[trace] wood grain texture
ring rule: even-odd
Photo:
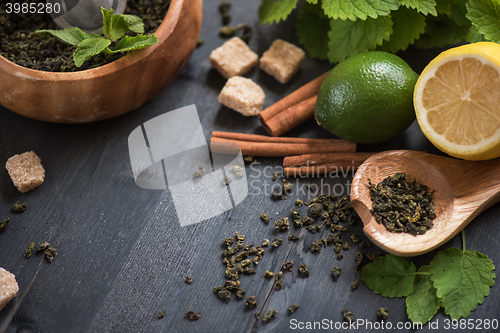
[[[166,17],[155,33],[160,41],[151,47],[136,51],[112,63],[93,69],[71,73],[59,73],[38,71],[25,68],[15,64],[0,56],[0,104],[10,110],[30,118],[46,121],[62,123],[82,123],[96,121],[121,115],[137,108],[158,94],[176,78],[189,59],[196,45],[201,27],[202,0],[172,0]]]
[[[365,234],[380,247],[393,254],[403,256],[416,256],[432,250],[448,241],[456,235],[479,214],[500,200],[500,160],[479,162],[459,160],[415,151],[393,151],[377,154],[370,158],[362,164],[356,173],[351,190],[351,198],[353,206],[363,221]],[[408,233],[397,233],[389,232],[383,225],[376,222],[374,217],[370,212],[372,204],[368,182],[369,178],[373,184],[378,184],[385,178],[399,172],[405,173],[409,179],[416,179],[418,183],[428,186],[430,190],[434,190],[433,197],[436,213],[433,226],[423,235],[412,235]]]
[[[376,309],[381,306],[388,308],[394,332],[415,332],[409,329],[396,330],[396,324],[408,322],[403,298],[390,299],[375,294],[362,283],[358,290],[351,290],[350,284],[361,275],[355,271],[354,254],[381,251],[378,247],[358,250],[347,232],[342,238],[352,246],[338,262],[331,246],[318,253],[310,253],[310,242],[327,235],[326,229],[314,234],[291,227],[289,231],[278,235],[286,239],[292,233],[301,235],[298,243],[284,242],[280,248],[267,251],[257,267],[257,274],[242,277],[241,281],[247,295],[256,295],[258,304],[255,309],[247,309],[243,301],[221,302],[211,290],[225,281],[220,242],[237,231],[247,236],[248,243],[276,237],[274,226],[262,224],[258,216],[264,211],[274,218],[288,215],[295,199],[310,200],[316,193],[306,190],[306,184],[313,183],[341,195],[349,194],[353,173],[335,177],[307,179],[299,177],[291,180],[294,190],[287,200],[272,201],[269,194],[275,182],[270,179],[273,171],[281,172],[282,158],[257,158],[260,165],[246,166],[249,188],[249,196],[231,211],[198,224],[180,228],[170,192],[140,189],[134,184],[126,141],[131,131],[147,120],[184,106],[196,104],[207,143],[213,130],[266,135],[257,118],[244,117],[218,103],[217,97],[226,80],[209,66],[209,53],[225,41],[217,35],[221,22],[217,7],[220,1],[206,0],[203,9],[204,19],[201,34],[206,43],[198,48],[176,80],[148,103],[134,111],[115,118],[93,123],[68,125],[43,122],[25,118],[0,106],[0,220],[9,215],[11,222],[7,230],[0,234],[0,265],[16,275],[21,290],[15,300],[0,312],[0,332],[16,333],[175,332],[201,333],[210,332],[290,332],[290,320],[320,322],[324,319],[342,322],[342,308],[348,308],[360,319],[376,322]],[[237,1],[231,9],[232,24],[245,23],[252,26],[255,32],[248,46],[261,56],[278,37],[298,45],[293,19],[274,25],[260,25],[256,17],[260,1]],[[467,248],[487,254],[497,267],[499,263],[500,204],[494,204],[466,227]],[[296,75],[286,86],[256,68],[246,74],[265,89],[267,107],[330,69],[330,64],[307,58]],[[16,190],[3,166],[11,155],[34,150],[41,158],[46,171],[46,183],[24,195]],[[360,145],[359,152],[409,149],[440,153],[425,138],[415,122],[405,133],[392,140],[376,145]],[[500,319],[500,288],[496,285],[469,318],[475,320]],[[22,255],[30,241],[53,243],[59,252],[51,265],[36,255],[27,260]],[[290,137],[315,138],[335,138],[310,120],[288,133]],[[283,275],[284,288],[277,292],[272,281],[263,276],[265,270],[277,271],[284,260],[294,260],[294,270]],[[401,55],[417,71],[440,50],[423,51],[411,48]],[[457,236],[442,247],[412,259],[418,267],[428,264],[437,251],[450,246],[461,247],[461,240]],[[270,305],[280,312],[268,324],[255,320],[254,311],[265,312]],[[28,204],[27,211],[19,215],[10,213],[11,205],[19,200]],[[359,220],[354,226],[345,225],[364,241],[363,225]],[[201,312],[201,318],[193,323],[183,317],[190,309]],[[308,278],[297,276],[297,267],[305,262],[311,273]],[[343,270],[336,282],[331,278],[330,269],[336,265]],[[443,329],[446,316],[440,310],[434,319]],[[286,307],[297,302],[301,307],[292,315],[287,314]],[[191,285],[184,283],[185,274],[194,277]],[[167,313],[163,320],[155,317],[160,309]],[[381,332],[360,327],[355,332]],[[304,216],[308,209],[303,206],[298,209]],[[437,332],[426,327],[421,332]],[[319,332],[305,329],[297,332]]]

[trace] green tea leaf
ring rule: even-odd
[[[133,15],[121,15],[124,19],[126,23],[128,29],[132,31],[141,34],[145,33],[144,32],[144,24],[141,18],[137,16]]]
[[[478,33],[482,34],[487,40],[500,43],[500,6],[497,1],[487,0],[470,0],[467,7],[468,11],[466,16],[476,28]]]
[[[47,29],[39,30],[35,31],[35,34],[43,36],[50,35],[54,36],[61,42],[71,45],[77,45],[85,39],[91,38],[92,37],[81,30],[77,27],[70,28],[61,30],[55,30]]]
[[[73,55],[74,62],[77,67],[79,67],[88,59],[95,55],[99,54],[111,44],[111,41],[102,37],[98,38],[92,38],[83,40],[77,47]]]
[[[389,41],[384,41],[381,47],[376,48],[378,49],[395,53],[401,50],[406,50],[409,45],[415,43],[413,42],[421,36],[425,31],[425,16],[415,10],[404,7],[400,7],[399,10],[392,12],[391,17],[393,24],[393,33],[390,37]]]
[[[261,5],[259,8],[259,19],[262,24],[267,23],[280,22],[280,20],[285,20],[292,11],[296,7],[298,0],[263,0]]]
[[[344,21],[340,20],[330,20],[330,31],[328,35],[329,40],[328,45],[329,49],[328,56],[330,62],[337,62],[341,61],[347,57],[355,54],[375,49],[377,45],[381,45],[384,40],[389,40],[390,36],[393,32],[392,27],[392,22],[389,16],[381,16],[376,19],[369,18],[365,20],[356,20],[355,22],[348,20]]]
[[[316,6],[310,5],[306,3],[296,18],[296,33],[299,39],[300,43],[304,45],[304,47],[311,57],[320,59],[321,60],[328,60],[328,33],[330,30],[330,20],[323,14],[318,15],[315,10]]]
[[[133,37],[128,36],[124,36],[111,51],[112,53],[125,52],[140,49],[156,44],[158,41],[157,37],[153,34],[148,35],[140,35]]]
[[[379,258],[373,262],[366,265],[362,270],[362,278],[366,285],[376,293],[390,298],[407,296],[414,291],[414,283],[416,276],[416,266],[412,261],[404,257],[399,257],[389,254]]]
[[[436,296],[437,291],[433,286],[430,277],[430,265],[424,265],[418,271],[418,273],[415,279],[415,289],[406,299],[406,305],[408,317],[413,322],[420,322],[424,324],[431,320],[440,307],[440,299]]]
[[[399,0],[322,0],[322,8],[327,16],[333,19],[340,19],[344,21],[347,19],[354,21],[358,18],[366,21],[367,17],[376,18],[379,16],[388,16],[391,10],[397,10],[399,6]]]
[[[436,2],[433,0],[400,0],[400,3],[408,8],[412,8],[425,15],[432,14],[430,15],[437,16],[436,6]]]
[[[450,0],[435,0],[436,2],[436,8],[437,12],[441,14],[445,14],[450,15],[451,13],[451,5],[452,5]]]
[[[465,251],[455,248],[450,248],[441,251],[431,260],[430,264],[431,280],[437,291],[437,296],[441,299],[441,303],[445,310],[445,314],[449,314],[452,320],[458,320],[462,317],[467,318],[471,311],[475,310],[479,304],[483,303],[484,297],[489,295],[489,290],[494,284],[495,275],[494,271],[495,267],[492,261],[485,255],[475,251]]]

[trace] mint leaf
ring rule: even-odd
[[[406,50],[409,45],[415,43],[413,42],[421,36],[425,31],[425,16],[415,10],[404,7],[400,7],[398,10],[391,13],[391,17],[393,24],[393,33],[390,37],[389,41],[384,41],[381,47],[376,48],[394,53],[398,52],[400,50]]]
[[[77,27],[73,27],[75,28],[71,28],[60,30],[55,30],[47,29],[39,30],[35,31],[35,34],[43,36],[50,35],[54,36],[61,42],[71,45],[77,45],[85,39],[91,38],[90,36],[81,30]]]
[[[144,32],[144,24],[141,18],[137,16],[133,15],[121,15],[125,21],[126,24],[128,29],[132,31],[141,34],[145,33]]]
[[[430,15],[437,16],[436,6],[436,2],[433,0],[400,0],[400,3],[408,8],[412,8],[425,15],[432,14]]]
[[[389,254],[379,258],[373,262],[366,265],[362,270],[362,278],[366,285],[376,293],[390,298],[408,296],[414,289],[414,283],[416,275],[416,266],[412,261],[404,257],[399,257]]]
[[[495,42],[500,43],[500,7],[497,1],[487,0],[470,0],[468,3],[468,12],[466,16],[476,28],[478,33],[482,34],[488,40]]]
[[[375,49],[377,45],[381,45],[384,39],[388,40],[393,31],[391,19],[387,16],[381,16],[376,19],[369,18],[365,20],[356,20],[355,22],[348,20],[344,21],[340,20],[330,20],[330,31],[328,35],[329,40],[328,45],[329,49],[328,56],[330,62],[339,62],[349,56]]]
[[[94,38],[86,39],[79,43],[73,55],[74,62],[77,67],[79,67],[88,59],[95,55],[99,54],[111,44],[111,41],[102,37],[98,38]]]
[[[440,300],[436,294],[436,290],[433,286],[430,277],[430,265],[424,265],[418,271],[418,273],[415,279],[414,290],[406,299],[406,306],[409,319],[413,322],[419,322],[424,324],[431,320],[440,307]]]
[[[487,41],[483,35],[477,32],[477,29],[473,26],[471,26],[466,40],[471,43],[482,42]]]
[[[449,0],[435,0],[436,2],[436,9],[438,13],[450,15],[451,13],[451,1]]]
[[[333,19],[340,19],[344,21],[347,19],[354,21],[358,18],[366,21],[367,17],[376,18],[379,16],[388,16],[391,10],[397,10],[399,6],[398,0],[322,0],[322,8],[327,16]]]
[[[475,310],[479,304],[483,303],[484,297],[489,295],[489,288],[494,285],[495,276],[493,263],[487,256],[475,251],[465,251],[455,248],[449,248],[440,252],[431,260],[430,265],[431,279],[443,306],[446,314],[449,314],[452,320],[458,320],[462,317],[467,318],[471,311]]]
[[[415,41],[414,45],[420,48],[428,48],[441,47],[452,44],[456,44],[465,41],[466,38],[469,32],[469,28],[466,26],[457,26],[455,22],[446,16],[438,15],[437,19],[431,16],[427,16],[426,23],[425,34]]]
[[[296,17],[296,33],[300,43],[304,45],[304,47],[310,56],[322,60],[328,60],[328,33],[330,29],[330,23],[328,18],[323,14],[318,15],[315,10],[317,6],[310,5],[306,3]]]
[[[280,22],[280,20],[285,20],[292,11],[296,7],[298,0],[263,0],[261,5],[259,8],[259,19],[262,24],[267,23]]]
[[[158,41],[157,37],[153,34],[149,35],[140,35],[133,37],[127,36],[123,37],[111,51],[112,53],[125,52],[140,49],[156,44]]]

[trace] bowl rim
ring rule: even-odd
[[[5,69],[13,75],[28,79],[33,78],[37,80],[46,80],[69,81],[91,79],[98,77],[107,75],[120,69],[134,65],[156,50],[172,33],[177,24],[184,5],[184,0],[171,0],[167,13],[160,25],[154,33],[158,39],[158,43],[143,49],[134,51],[110,63],[95,68],[73,72],[57,72],[43,71],[27,68],[14,63],[0,55],[0,72]]]

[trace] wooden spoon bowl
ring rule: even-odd
[[[415,151],[390,151],[375,155],[366,160],[359,168],[354,177],[351,189],[351,199],[353,207],[362,219],[364,226],[363,231],[376,245],[388,252],[400,256],[416,256],[430,251],[445,243],[457,234],[475,217],[492,205],[500,200],[500,160],[477,162],[459,160]],[[384,225],[378,223],[370,212],[372,204],[368,182],[369,178],[373,184],[377,184],[387,177],[399,172],[404,172],[409,180],[415,178],[418,183],[428,186],[430,190],[434,189],[433,198],[437,217],[433,220],[434,226],[423,235],[415,235],[404,233],[389,232]]]
[[[157,44],[131,53],[113,62],[97,68],[78,72],[65,73],[31,70],[15,64],[0,56],[0,104],[6,108],[23,116],[44,121],[64,123],[81,123],[101,120],[123,114],[139,107],[154,97],[170,84],[185,66],[196,46],[201,27],[202,13],[202,0],[172,0],[166,16],[155,33],[159,40]]]

